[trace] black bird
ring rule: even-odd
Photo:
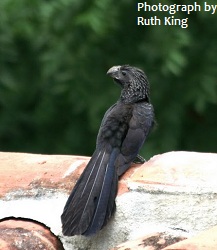
[[[154,122],[154,112],[153,107],[150,103],[149,92],[149,82],[144,72],[140,69],[126,65],[121,66],[115,66],[109,69],[107,74],[113,78],[115,82],[121,86],[122,90],[119,100],[107,110],[102,121],[97,138],[96,147],[95,151],[85,169],[78,180],[68,199],[61,217],[63,234],[67,236],[80,235],[88,236],[93,235],[103,228],[115,211],[115,198],[117,193],[118,177],[126,171],[137,156],[137,155],[152,127]]]

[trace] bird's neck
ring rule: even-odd
[[[140,102],[142,101],[149,102],[149,99],[148,94],[144,91],[146,90],[136,89],[136,90],[131,88],[127,88],[126,90],[125,88],[123,89],[122,90],[120,98],[122,102],[126,104]]]

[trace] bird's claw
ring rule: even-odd
[[[137,155],[133,161],[133,163],[138,164],[142,164],[147,161],[142,157],[143,156]]]

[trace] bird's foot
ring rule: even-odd
[[[138,164],[142,164],[147,161],[142,157],[143,156],[137,155],[133,161],[133,163]]]

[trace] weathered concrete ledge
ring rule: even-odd
[[[146,249],[150,246],[154,249],[201,249],[212,250],[217,249],[217,226],[217,154],[189,152],[171,152],[155,156],[143,165],[135,165],[123,175],[119,183],[119,191],[117,199],[117,211],[114,217],[98,235],[88,238],[82,236],[70,237],[63,237],[61,233],[60,216],[67,198],[76,181],[86,165],[89,157],[54,155],[43,155],[19,153],[8,153],[0,152],[0,249],[41,249],[39,245],[46,249],[88,249],[92,250],[125,249]],[[32,246],[40,239],[41,243],[32,248],[25,248],[31,241]],[[33,241],[33,236],[38,238]],[[16,240],[16,245],[12,239]]]

